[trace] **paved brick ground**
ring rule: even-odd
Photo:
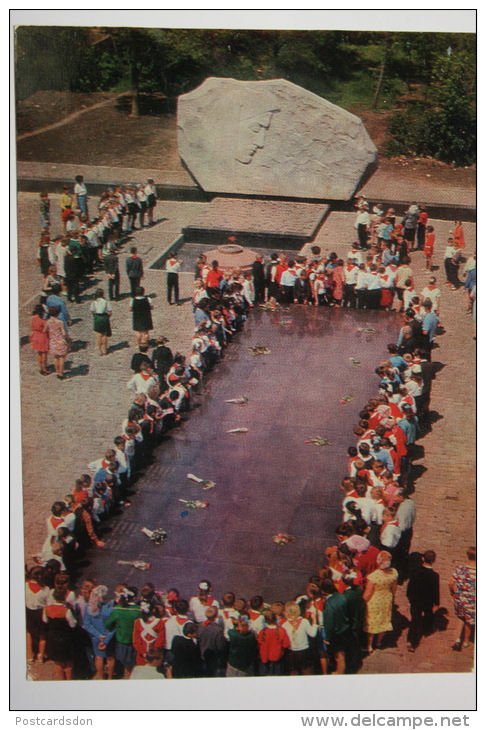
[[[134,348],[127,298],[114,305],[112,351],[108,358],[99,358],[95,351],[89,308],[92,289],[87,291],[81,304],[71,306],[73,350],[68,359],[71,378],[60,383],[53,376],[43,378],[37,373],[34,354],[28,342],[30,308],[41,286],[36,262],[38,197],[34,194],[19,194],[19,237],[20,363],[22,390],[23,442],[22,446],[26,560],[38,550],[45,536],[44,521],[52,501],[70,490],[74,478],[109,445],[126,413],[128,398],[126,390],[130,358]],[[376,653],[364,662],[363,673],[440,672],[469,671],[473,663],[472,647],[459,654],[449,650],[456,635],[456,624],[447,590],[447,582],[454,565],[463,559],[465,550],[475,539],[475,487],[473,466],[475,458],[475,424],[473,419],[475,396],[474,359],[475,355],[474,326],[466,310],[464,294],[449,292],[444,285],[442,254],[450,222],[432,221],[436,225],[438,277],[443,293],[441,319],[446,331],[434,356],[445,365],[434,385],[431,407],[442,417],[434,425],[432,433],[422,442],[425,449],[424,473],[417,483],[414,497],[419,511],[412,549],[437,549],[443,604],[449,615],[447,629],[424,640],[413,656],[406,651],[404,631],[398,638],[397,646]],[[165,302],[165,277],[163,272],[147,270],[144,285],[148,294],[154,294],[155,333],[168,335],[172,349],[187,352],[192,329],[191,305],[169,308]],[[133,239],[147,264],[203,209],[204,203],[162,203],[156,212],[165,219],[152,229],[135,233]],[[354,214],[332,214],[318,234],[317,242],[323,249],[345,254],[353,237]],[[414,253],[412,265],[417,274],[418,291],[422,289],[426,276],[421,270],[422,254]],[[53,667],[49,664],[32,669],[32,678],[53,679]],[[465,224],[467,253],[473,252],[475,231],[473,224]],[[192,289],[192,273],[182,274],[182,297],[189,297]],[[403,588],[398,590],[397,599],[399,612],[407,618],[408,608]],[[122,273],[122,291],[128,292],[127,279]],[[54,210],[57,204],[56,197],[52,196]],[[120,262],[123,271],[125,253]]]

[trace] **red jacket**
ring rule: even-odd
[[[270,661],[279,661],[283,656],[285,648],[290,648],[290,640],[286,631],[281,627],[273,628],[266,627],[260,631],[257,638],[259,646],[260,658],[263,663]]]

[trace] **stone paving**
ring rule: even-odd
[[[73,351],[68,357],[69,378],[61,383],[53,377],[43,378],[37,373],[34,354],[28,343],[30,311],[40,288],[40,276],[35,262],[38,230],[38,195],[23,193],[18,196],[20,336],[20,366],[22,389],[23,440],[22,445],[26,562],[40,548],[45,536],[45,522],[51,502],[71,490],[74,478],[108,447],[126,413],[128,394],[126,390],[131,355],[135,349],[128,310],[128,296],[114,305],[112,351],[107,358],[99,358],[95,349],[89,305],[94,287],[105,275],[92,279],[81,304],[71,304]],[[414,497],[418,513],[412,549],[434,548],[438,554],[437,568],[441,576],[441,604],[448,610],[449,622],[446,629],[422,641],[415,654],[409,654],[405,647],[405,631],[399,637],[397,646],[376,653],[364,662],[362,673],[443,672],[469,671],[473,664],[473,647],[456,654],[449,649],[456,636],[456,623],[446,585],[455,564],[463,560],[466,548],[475,541],[475,444],[476,428],[474,420],[475,385],[475,329],[469,315],[465,314],[466,302],[463,292],[452,293],[445,286],[441,257],[451,222],[433,221],[437,236],[435,262],[438,266],[438,282],[443,291],[441,318],[445,331],[433,356],[445,365],[433,386],[431,408],[439,414],[432,432],[421,442],[425,448],[424,473],[417,482]],[[172,349],[187,352],[192,331],[192,315],[189,303],[169,308],[165,301],[165,274],[160,271],[149,271],[148,265],[204,207],[203,203],[160,203],[156,212],[163,220],[151,229],[136,232],[132,237],[146,263],[145,289],[154,296],[154,333],[168,335]],[[325,251],[336,250],[340,256],[345,254],[353,237],[354,214],[333,213],[320,230],[316,241]],[[418,292],[425,286],[426,274],[422,271],[423,257],[419,251],[412,256]],[[475,226],[465,223],[466,255],[474,252]],[[182,298],[188,298],[192,290],[192,271],[181,275]],[[32,678],[52,679],[52,667],[49,663],[32,671]],[[404,588],[397,591],[398,611],[408,617]],[[128,291],[123,252],[120,261],[123,293]],[[57,205],[56,196],[51,196],[53,213]],[[53,234],[59,233],[54,223]]]

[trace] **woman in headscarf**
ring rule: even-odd
[[[91,639],[94,656],[95,674],[92,679],[102,679],[106,670],[107,679],[112,679],[114,671],[115,661],[114,651],[115,647],[113,639],[116,631],[109,631],[105,626],[105,621],[111,613],[113,608],[114,602],[105,600],[109,590],[106,586],[100,585],[93,588],[90,595],[88,604],[84,614],[84,621],[83,625]]]

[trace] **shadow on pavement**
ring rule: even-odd
[[[74,377],[87,375],[89,372],[89,366],[86,364],[80,365],[74,368],[70,369],[71,362],[67,360],[66,364],[66,368],[65,377],[70,379]]]
[[[107,350],[108,353],[111,353],[119,351],[127,348],[130,346],[128,340],[124,340],[114,345],[109,346]]]

